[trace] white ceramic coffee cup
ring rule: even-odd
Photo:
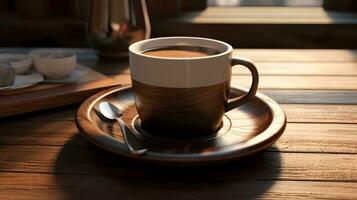
[[[145,40],[132,44],[129,48],[130,68],[134,94],[137,110],[142,124],[157,132],[161,129],[170,129],[170,135],[181,136],[185,137],[206,135],[218,130],[221,125],[222,118],[224,113],[234,108],[247,102],[254,97],[258,86],[259,79],[257,70],[253,63],[245,59],[241,58],[232,57],[233,47],[225,42],[206,38],[190,37],[164,37]],[[149,50],[175,46],[187,46],[208,48],[218,51],[217,54],[198,57],[161,57],[142,54]],[[252,75],[252,82],[250,90],[246,95],[237,98],[229,99],[229,92],[231,76],[232,71],[231,67],[237,65],[242,65],[249,69]]]

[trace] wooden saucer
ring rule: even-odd
[[[132,92],[131,87],[117,87],[100,92],[86,100],[80,107],[77,113],[76,122],[81,135],[96,145],[104,149],[119,155],[135,159],[162,163],[185,164],[203,164],[242,158],[264,150],[273,144],[282,134],[285,129],[286,123],[286,117],[281,107],[272,99],[258,92],[255,98],[251,101],[225,114],[222,128],[216,135],[204,138],[200,138],[188,140],[176,140],[164,138],[159,138],[144,131],[140,126],[140,121],[136,113],[134,98]],[[123,119],[132,133],[143,139],[146,143],[149,150],[143,155],[133,155],[126,149],[120,128],[114,121],[108,121],[103,119],[98,112],[98,106],[101,101],[109,101],[117,105],[123,112]],[[240,88],[231,88],[231,96],[239,96],[247,91]]]

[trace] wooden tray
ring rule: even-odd
[[[81,83],[71,84],[55,84],[51,83],[39,84],[31,87],[18,90],[2,92],[0,94],[0,117],[4,117],[35,111],[82,102],[89,97],[98,92],[104,89],[114,86],[120,85],[120,83],[111,78],[107,77],[100,80]]]
[[[195,164],[214,163],[236,159],[251,155],[267,148],[273,144],[282,134],[285,129],[286,123],[285,113],[277,103],[265,95],[258,93],[254,99],[243,105],[226,113],[223,122],[223,126],[214,137],[194,139],[192,140],[175,140],[164,138],[160,138],[153,136],[141,129],[132,92],[131,87],[110,89],[100,92],[87,100],[81,105],[77,113],[76,122],[82,136],[98,146],[119,155],[138,160],[149,161],[157,163],[190,165]],[[137,134],[144,138],[147,143],[148,151],[143,155],[133,155],[125,148],[123,137],[118,125],[112,121],[103,120],[98,112],[98,106],[101,101],[109,101],[118,106],[123,112],[123,119],[133,134]],[[231,96],[239,96],[246,92],[246,90],[235,88],[231,88]]]

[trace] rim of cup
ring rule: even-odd
[[[222,41],[208,38],[198,37],[192,37],[178,36],[176,37],[163,37],[148,39],[136,42],[129,46],[129,52],[135,54],[135,55],[154,59],[169,60],[198,60],[210,58],[214,58],[229,54],[233,51],[233,47],[227,43]],[[144,54],[143,52],[155,49],[158,49],[163,48],[169,46],[169,45],[166,46],[160,46],[144,49],[146,50],[141,50],[143,45],[149,42],[159,42],[165,40],[190,40],[194,41],[194,40],[203,42],[202,43],[202,45],[193,45],[188,42],[184,43],[179,43],[170,45],[170,46],[188,46],[208,48],[214,49],[219,51],[220,53],[212,55],[196,57],[187,57],[183,58],[177,57],[163,57],[148,55]],[[223,51],[217,48],[210,46],[207,45],[207,43],[219,45],[220,45],[222,50],[224,47]]]

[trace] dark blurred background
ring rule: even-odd
[[[181,35],[211,37],[229,42],[236,47],[249,48],[357,48],[357,1],[348,0],[247,0],[147,0],[148,8],[152,26],[152,37]],[[86,40],[86,26],[91,8],[91,0],[0,0],[0,47],[88,47]]]

